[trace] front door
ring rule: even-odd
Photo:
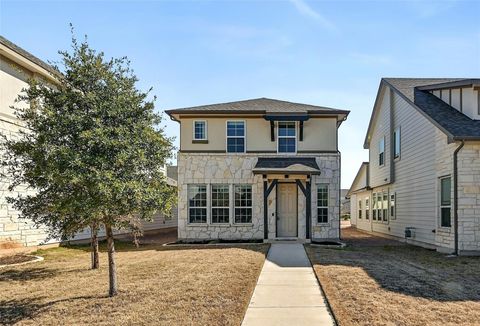
[[[278,183],[277,206],[278,209],[277,214],[277,237],[297,237],[297,185],[294,183]]]

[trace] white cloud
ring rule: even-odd
[[[322,26],[327,29],[331,30],[335,30],[336,26],[329,20],[324,16],[317,11],[316,11],[311,7],[303,0],[290,0],[290,2],[294,5],[298,12],[305,16],[313,19],[319,23]]]

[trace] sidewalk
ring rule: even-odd
[[[243,322],[242,326],[271,325],[335,325],[326,303],[325,299],[321,291],[313,270],[304,250],[303,245],[299,244],[272,244],[252,297]]]

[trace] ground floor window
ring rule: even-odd
[[[373,208],[372,215],[372,220],[376,221],[377,219],[377,195],[378,194],[374,193],[372,195],[372,204]]]
[[[443,227],[451,227],[451,177],[440,178],[440,204],[441,226]]]
[[[252,185],[234,185],[234,219],[235,223],[252,223]]]
[[[388,192],[383,192],[383,200],[382,204],[383,212],[383,220],[384,222],[388,221]]]
[[[369,203],[369,198],[367,198],[369,197],[365,198],[365,219],[368,220],[370,219],[369,208],[370,210]]]
[[[213,184],[211,187],[211,220],[212,224],[215,223],[229,223],[230,208],[229,201],[229,184]]]
[[[361,219],[362,219],[362,202],[361,198],[358,202],[358,218]]]
[[[207,194],[206,185],[187,185],[188,199],[188,205],[189,223],[207,223]]]
[[[390,196],[390,218],[392,219],[396,219],[396,195],[395,193],[391,193]]]
[[[322,184],[317,186],[317,222],[320,223],[327,223],[328,221],[328,185],[326,184]]]

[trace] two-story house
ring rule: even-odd
[[[268,241],[276,239],[296,239],[303,241],[339,238],[340,156],[338,149],[338,128],[348,115],[348,111],[263,98],[170,110],[166,111],[172,119],[180,123],[180,146],[178,157],[178,238],[185,240],[212,239],[254,239]]]
[[[436,249],[441,252],[463,254],[480,253],[480,79],[437,79],[383,78],[380,84],[363,147],[369,150],[369,161],[362,164],[350,190],[352,224],[360,229],[388,236],[406,239],[410,243]]]

